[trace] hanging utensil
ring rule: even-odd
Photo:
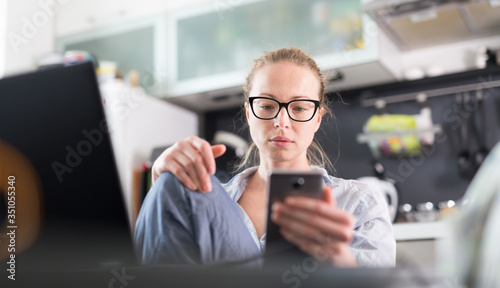
[[[477,106],[478,104],[477,110],[475,110],[473,114],[474,118],[473,124],[473,128],[476,140],[478,144],[478,149],[474,155],[474,159],[476,170],[481,166],[489,152],[489,149],[487,148],[486,141],[487,133],[485,109],[482,97],[482,90],[478,90],[476,93]]]
[[[470,180],[472,179],[475,173],[475,167],[470,150],[470,121],[467,120],[470,118],[469,112],[466,110],[465,106],[468,100],[468,94],[466,98],[464,95],[457,95],[457,101],[458,113],[461,117],[461,124],[459,128],[459,152],[457,158],[458,169],[459,175],[463,178]]]

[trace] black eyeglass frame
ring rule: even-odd
[[[290,119],[297,122],[307,122],[314,118],[315,115],[317,111],[320,106],[320,101],[316,100],[306,99],[301,99],[293,100],[289,102],[285,103],[280,102],[272,98],[264,97],[249,97],[248,100],[250,106],[253,114],[256,118],[263,120],[271,120],[277,117],[281,111],[282,107],[285,107],[285,109]],[[289,112],[288,107],[290,104],[298,101],[304,101],[311,102],[315,104],[315,108],[313,113],[311,117],[309,119],[305,120],[297,120],[292,117]],[[279,106],[279,108],[275,116],[268,118],[264,118],[257,116],[254,110],[253,105],[253,101],[256,99],[263,99],[275,101]]]

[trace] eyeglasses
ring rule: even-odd
[[[249,97],[249,103],[252,111],[255,117],[262,120],[270,120],[276,118],[281,110],[282,107],[285,107],[289,117],[293,120],[299,122],[306,122],[311,120],[314,116],[320,104],[320,102],[316,100],[294,100],[287,103],[282,103],[276,100],[271,98],[261,97]]]

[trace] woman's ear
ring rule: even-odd
[[[318,131],[321,124],[322,118],[325,112],[325,111],[323,107],[319,107],[317,114],[318,114],[317,117],[315,131],[316,132]]]
[[[322,119],[325,113],[325,111],[324,107],[319,107],[318,112],[318,121],[317,119],[318,124],[321,124]]]
[[[249,118],[249,103],[247,102],[244,103],[246,118],[247,116],[247,121]]]
[[[318,112],[320,117],[319,118],[319,122],[321,122],[321,120],[325,113],[325,108],[323,107],[319,107]]]

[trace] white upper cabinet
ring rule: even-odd
[[[97,56],[101,54],[112,58],[125,51],[132,57],[143,57],[145,52],[153,55],[139,64],[148,69],[156,83],[152,94],[197,111],[207,111],[241,104],[242,86],[255,58],[261,56],[263,52],[290,46],[301,48],[315,59],[328,76],[341,75],[338,79],[330,82],[327,88],[337,90],[396,80],[397,52],[393,47],[379,47],[391,43],[381,43],[377,25],[363,12],[361,1],[325,0],[217,0],[211,1],[193,0],[181,2],[175,1],[134,1],[87,1],[75,0],[64,7],[57,24],[58,48],[86,49]],[[105,53],[97,50],[109,49],[113,37],[128,38],[126,42]],[[139,28],[147,30],[153,36],[149,38],[138,32]]]
[[[174,0],[77,0],[56,0],[59,2],[64,2],[57,16],[56,36],[65,36],[97,28],[100,28],[125,21],[134,20],[143,17],[148,17],[152,15],[181,7],[192,5],[201,2],[205,2],[208,0],[184,0],[180,1]]]
[[[164,34],[164,26],[162,18],[159,14],[155,15],[109,25],[100,28],[96,28],[89,30],[58,38],[56,47],[58,51],[66,51],[70,50],[87,51],[99,61],[106,61],[114,63],[116,70],[120,72],[126,77],[131,70],[136,70],[139,74],[138,85],[145,89],[147,94],[159,97],[163,96],[164,77],[161,68],[164,64],[165,49],[163,43],[161,34]]]
[[[240,91],[249,70],[253,64],[252,60],[260,56],[263,52],[282,47],[294,46],[302,49],[314,58],[327,75],[335,75],[336,70],[340,71],[341,79],[330,82],[329,89],[341,89],[396,80],[394,73],[394,61],[381,62],[380,37],[377,25],[362,10],[362,1],[321,0],[304,1],[298,0],[281,0],[267,1],[245,0],[224,1],[211,1],[192,7],[170,11],[167,18],[167,70],[168,80],[165,95],[181,105],[191,105],[197,109],[201,110],[220,105],[219,97],[221,93],[231,94]],[[392,53],[392,60],[398,53]],[[197,97],[201,93],[204,97]],[[389,48],[387,51],[395,52]]]
[[[65,36],[97,28],[100,28],[125,21],[147,16],[164,11],[165,7],[167,6],[166,1],[150,0],[142,0],[140,1],[134,0],[66,0],[67,4],[63,5],[57,18],[56,31],[56,36]]]
[[[241,85],[248,71],[253,64],[252,60],[266,51],[281,47],[293,46],[301,48],[313,56],[324,70],[369,62],[378,58],[377,36],[371,28],[376,27],[371,20],[362,13],[360,1],[321,0],[311,1],[289,0],[259,1],[251,0],[228,1],[210,1],[205,4],[170,12],[168,17],[167,44],[169,84],[167,92],[169,96],[178,96],[234,86]]]

